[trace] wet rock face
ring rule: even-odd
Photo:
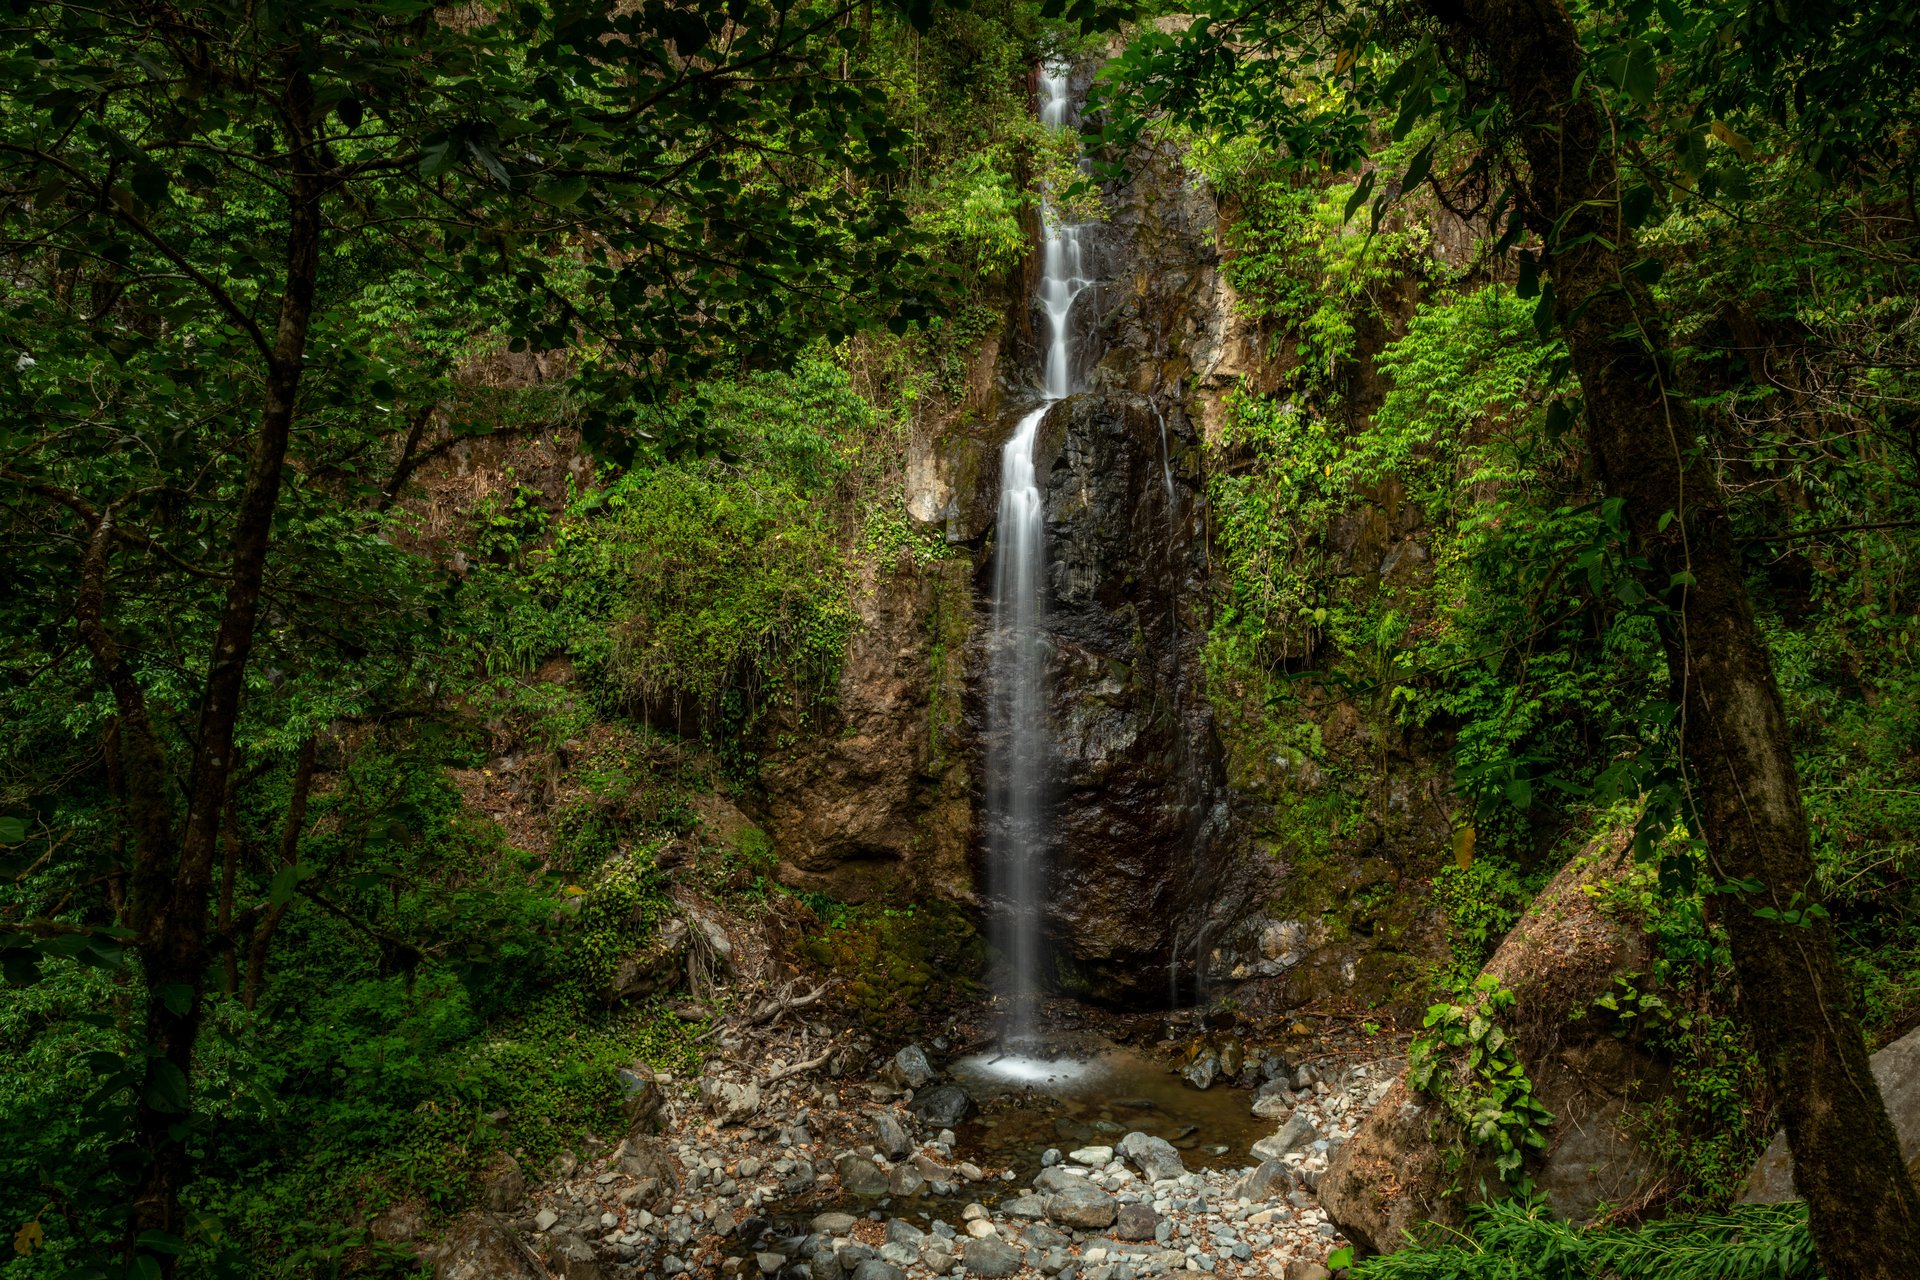
[[[1048,933],[1060,986],[1098,999],[1166,1001],[1172,989],[1168,970],[1196,930],[1197,912],[1208,899],[1205,871],[1224,808],[1218,752],[1202,684],[1203,607],[1207,558],[1190,483],[1174,474],[1170,493],[1156,406],[1133,392],[1093,391],[1065,400],[1049,414],[1036,447],[1047,509],[1048,563],[1045,620],[1053,775],[1048,780],[1051,835]],[[1175,405],[1164,413],[1170,450],[1191,439],[1191,427]],[[985,733],[985,696],[975,697],[975,724]],[[975,670],[989,667],[983,652]]]

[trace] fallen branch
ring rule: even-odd
[[[834,1052],[834,1046],[830,1046],[815,1058],[792,1064],[771,1073],[765,1079],[763,1083],[769,1085],[826,1065]]]
[[[812,1005],[819,1001],[833,985],[833,980],[829,979],[807,995],[796,997],[790,995],[793,987],[789,986],[785,995],[764,1005],[746,1020],[743,1026],[750,1027],[766,1025],[789,1013]]]

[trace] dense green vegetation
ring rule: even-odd
[[[1712,4],[1577,6],[1567,16],[1496,4],[1363,10],[1222,3],[1187,28],[1138,39],[1116,72],[1107,143],[1159,126],[1143,106],[1172,113],[1239,211],[1222,244],[1244,313],[1260,320],[1287,367],[1277,386],[1243,392],[1216,447],[1224,467],[1212,482],[1231,582],[1212,642],[1211,680],[1248,758],[1315,741],[1327,686],[1354,691],[1382,735],[1441,736],[1471,807],[1435,887],[1454,924],[1455,983],[1465,978],[1521,903],[1626,798],[1649,872],[1635,917],[1657,939],[1660,971],[1619,994],[1679,1071],[1680,1098],[1652,1120],[1684,1203],[1712,1205],[1738,1188],[1767,1100],[1798,1106],[1807,1083],[1785,1005],[1756,1016],[1767,958],[1809,953],[1779,933],[1832,934],[1859,1024],[1876,1041],[1912,1027],[1914,848],[1906,811],[1920,757],[1912,725],[1915,522],[1911,343],[1915,289],[1913,94],[1877,79],[1909,44],[1872,45],[1866,15]],[[1687,648],[1708,626],[1692,585],[1712,567],[1715,598],[1744,597],[1727,624],[1775,674],[1785,718],[1749,751],[1701,697],[1714,675]],[[1734,792],[1712,762],[1721,751],[1779,758],[1802,782],[1779,839],[1808,847],[1769,887],[1748,856]],[[1815,1205],[1826,1265],[1837,1274],[1899,1275],[1913,1245],[1896,1231],[1862,1247],[1864,1197]],[[1322,812],[1330,788],[1364,813],[1369,761],[1321,755],[1303,796],[1297,768],[1277,789]],[[1357,509],[1396,524],[1417,547],[1338,534]],[[1856,1158],[1858,1130],[1830,1131],[1820,1157],[1841,1171]],[[1845,108],[1807,96],[1857,70]],[[1669,487],[1633,487],[1665,466]],[[1899,1172],[1857,1184],[1901,1188]],[[1443,1003],[1428,1021],[1459,1030]]]
[[[0,759],[0,952],[5,962],[2,1192],[20,1248],[9,1275],[403,1273],[414,1255],[367,1233],[387,1206],[456,1213],[504,1155],[535,1176],[588,1133],[618,1128],[624,1064],[690,1072],[701,1009],[607,1000],[613,971],[673,910],[659,852],[689,846],[710,888],[748,911],[769,909],[765,840],[704,833],[691,797],[750,784],[759,755],[811,730],[835,695],[860,567],[933,552],[905,520],[895,476],[914,415],[944,411],[973,342],[1000,324],[1004,273],[1023,255],[1034,175],[1064,162],[1027,111],[1026,68],[1066,39],[1030,5],[987,5],[966,14],[743,5],[634,10],[560,3],[457,15],[420,4],[294,6],[238,22],[221,3],[100,10],[55,3],[16,6],[0,47],[6,423],[0,449],[8,575]],[[178,877],[209,894],[195,937],[156,904]],[[167,946],[191,957],[157,979]]]
[[[395,1207],[451,1218],[509,1157],[532,1176],[622,1120],[622,1067],[645,1063],[684,1085],[725,996],[618,998],[623,967],[655,945],[686,888],[792,926],[800,959],[845,976],[847,1013],[882,1034],[970,990],[982,943],[950,904],[844,904],[777,886],[765,835],[710,827],[711,800],[751,796],[763,761],[830,726],[862,591],[897,567],[962,554],[906,518],[901,479],[916,432],[964,425],[977,350],[1011,327],[1039,189],[1074,186],[1074,146],[1032,121],[1026,84],[1036,61],[1103,48],[1078,30],[1116,15],[1060,5],[527,4],[457,12],[401,3],[86,5],[19,0],[0,34],[0,544],[8,564],[0,617],[0,1190],[20,1276],[413,1274],[418,1258],[369,1226]],[[1668,1192],[1579,1232],[1524,1199],[1485,1208],[1460,1239],[1360,1266],[1360,1277],[1816,1275],[1804,1212],[1726,1210],[1784,1103],[1729,924],[1753,918],[1833,946],[1847,990],[1814,1012],[1878,1045],[1920,1023],[1920,297],[1911,13],[1694,1],[1572,8],[1589,67],[1580,92],[1610,122],[1608,226],[1575,236],[1533,190],[1521,101],[1438,7],[1262,6],[1229,1],[1186,32],[1134,29],[1095,127],[1115,165],[1141,132],[1177,144],[1220,202],[1222,269],[1260,337],[1263,374],[1232,393],[1204,458],[1216,570],[1205,666],[1233,784],[1270,805],[1265,841],[1316,879],[1389,818],[1390,751],[1442,761],[1454,832],[1409,878],[1446,919],[1446,948],[1381,1002],[1437,999],[1414,1068],[1523,1197],[1548,1116],[1474,977],[1537,889],[1591,840],[1631,828],[1641,860],[1603,905],[1650,939],[1651,968],[1577,1012],[1660,1056],[1676,1088],[1639,1118]],[[1673,643],[1691,578],[1657,569],[1647,514],[1615,491],[1581,375],[1582,306],[1555,295],[1577,252],[1603,240],[1651,325],[1676,464],[1724,498],[1724,543],[1777,681],[1814,878],[1774,906],[1713,846]],[[1472,1055],[1472,1090],[1449,1089],[1434,1060]]]

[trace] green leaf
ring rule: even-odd
[[[153,1061],[142,1095],[145,1104],[158,1112],[183,1113],[188,1110],[189,1092],[187,1078],[175,1064],[163,1057]]]
[[[1650,105],[1658,87],[1658,72],[1657,57],[1651,45],[1643,40],[1634,40],[1629,44],[1621,70],[1621,86],[1642,106]]]
[[[1342,221],[1343,225],[1351,220],[1355,212],[1366,200],[1371,193],[1377,176],[1377,170],[1368,170],[1356,184],[1343,209]]]
[[[574,207],[590,187],[585,177],[570,177],[548,181],[536,188],[535,194],[537,198],[556,207],[567,208]]]
[[[1324,1265],[1330,1270],[1340,1270],[1354,1266],[1354,1252],[1352,1246],[1344,1246],[1329,1255]]]
[[[16,844],[25,840],[27,831],[26,822],[21,818],[9,816],[0,816],[0,844]]]
[[[441,175],[451,168],[457,155],[454,139],[445,134],[424,141],[420,152],[419,171],[422,178],[431,179]]]
[[[1531,782],[1523,776],[1515,776],[1506,784],[1505,795],[1510,804],[1519,809],[1526,809],[1530,807],[1532,799],[1532,789]]]
[[[1431,168],[1435,146],[1435,142],[1429,142],[1410,162],[1406,171],[1401,180],[1400,187],[1403,194],[1416,186],[1425,179]]]

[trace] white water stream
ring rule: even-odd
[[[1047,729],[1043,624],[1046,560],[1044,499],[1033,455],[1039,428],[1051,406],[1077,389],[1073,307],[1092,283],[1083,266],[1082,225],[1063,223],[1043,195],[1042,270],[1034,298],[1045,319],[1047,344],[1042,367],[1043,403],[1021,419],[1003,449],[993,600],[994,642],[989,674],[988,873],[993,906],[989,932],[1001,956],[1005,1041],[1032,1039],[1041,975],[1050,824],[1046,815]],[[1044,67],[1040,79],[1040,119],[1050,129],[1068,127],[1069,86],[1066,68]]]

